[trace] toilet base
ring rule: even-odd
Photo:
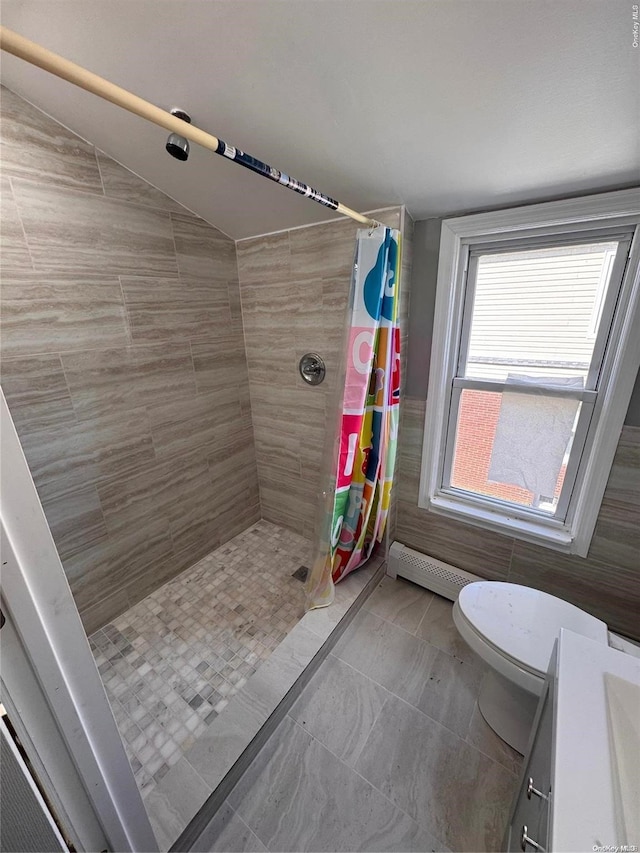
[[[479,709],[488,725],[507,743],[522,755],[526,753],[539,697],[524,690],[490,669],[484,677],[478,699]]]

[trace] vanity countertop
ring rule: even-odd
[[[563,629],[560,633],[555,681],[554,731],[551,785],[549,849],[553,851],[607,851],[640,849],[640,838],[635,837],[640,804],[637,800],[640,781],[640,742],[637,725],[640,715],[636,689],[640,687],[640,659]]]

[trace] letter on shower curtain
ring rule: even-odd
[[[400,232],[381,226],[375,229],[358,231],[351,295],[350,320],[341,424],[331,522],[324,545],[313,566],[307,586],[308,607],[324,607],[333,600],[333,585],[359,566],[369,557],[376,542],[382,541],[387,519],[395,462],[398,427],[400,384],[400,332],[397,321],[400,263]]]

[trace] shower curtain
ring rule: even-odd
[[[317,552],[306,586],[308,609],[326,606],[333,601],[334,585],[367,560],[376,542],[382,541],[388,514],[397,444],[400,386],[400,332],[397,320],[400,267],[400,232],[380,225],[373,230],[358,230],[350,296],[350,313],[340,421],[334,446],[331,483],[324,493],[324,504]]]

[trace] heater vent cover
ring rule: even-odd
[[[484,579],[409,548],[397,542],[392,542],[389,554],[387,574],[392,577],[403,577],[440,595],[455,601],[461,589],[466,585]]]

